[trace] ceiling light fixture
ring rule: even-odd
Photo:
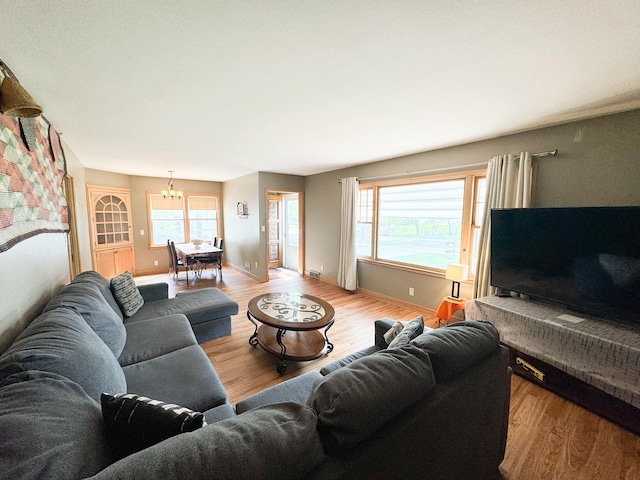
[[[161,193],[163,196],[163,198],[171,197],[171,199],[178,198],[176,199],[181,199],[183,195],[183,191],[175,190],[173,186],[173,178],[172,178],[174,171],[169,171],[170,175],[170,178],[168,182],[168,189],[162,190]]]

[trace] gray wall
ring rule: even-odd
[[[225,182],[223,187],[225,222],[225,246],[224,261],[233,265],[262,281],[268,281],[267,249],[266,242],[266,195],[268,191],[291,191],[304,192],[305,177],[264,172],[258,172]],[[236,216],[236,206],[238,202],[246,203],[249,214],[247,218]],[[247,261],[249,266],[244,266]]]
[[[267,273],[264,264],[264,254],[260,248],[260,217],[259,173],[255,173],[224,182],[223,186],[225,231],[224,262],[232,264],[259,279]],[[247,218],[236,216],[236,207],[238,202],[242,202],[247,206],[248,214]],[[249,266],[245,268],[245,262],[248,262]]]
[[[323,278],[332,282],[337,280],[340,210],[340,186],[337,179],[350,176],[362,178],[398,174],[407,172],[451,167],[485,162],[495,155],[529,150],[533,153],[558,149],[559,155],[538,160],[535,207],[640,205],[640,109],[628,112],[555,126],[493,139],[364,165],[357,167],[306,177],[306,270],[318,270],[323,266]],[[441,277],[414,273],[395,268],[358,262],[359,288],[436,310],[441,298],[450,293],[451,284]],[[471,282],[462,285],[461,296],[471,297]],[[415,289],[415,297],[408,296],[409,286]]]

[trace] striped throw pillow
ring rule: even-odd
[[[132,274],[128,271],[127,271],[111,279],[110,287],[114,297],[125,317],[132,317],[144,304],[144,300],[136,285]]]
[[[129,393],[112,395],[103,393],[101,397],[102,412],[106,430],[110,443],[118,455],[123,457],[153,445],[178,434],[197,430],[206,424],[203,413],[193,411],[187,408],[172,404]]]

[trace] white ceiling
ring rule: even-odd
[[[640,1],[577,0],[503,1],[264,0],[260,1],[220,0],[143,1],[139,0],[0,0],[0,56],[44,109],[46,115],[86,167],[135,175],[165,177],[168,170],[175,170],[175,177],[223,181],[257,171],[307,175],[387,158],[483,139],[572,119],[640,107]]]

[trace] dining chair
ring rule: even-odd
[[[217,268],[216,277],[219,271],[221,281],[222,279],[222,252],[219,252],[200,257],[199,262],[203,269],[210,265]],[[224,242],[222,238],[216,238],[213,245],[222,250]]]
[[[176,266],[176,262],[177,260],[171,249],[170,240],[167,240],[167,248],[169,259],[169,272],[174,275],[175,275]]]
[[[177,281],[179,277],[179,272],[181,269],[185,271],[187,286],[189,285],[189,270],[193,271],[195,277],[196,271],[195,273],[196,262],[190,263],[187,257],[187,264],[185,265],[182,260],[178,257],[174,242],[168,240],[169,247],[170,251],[170,259],[173,263],[174,281]]]

